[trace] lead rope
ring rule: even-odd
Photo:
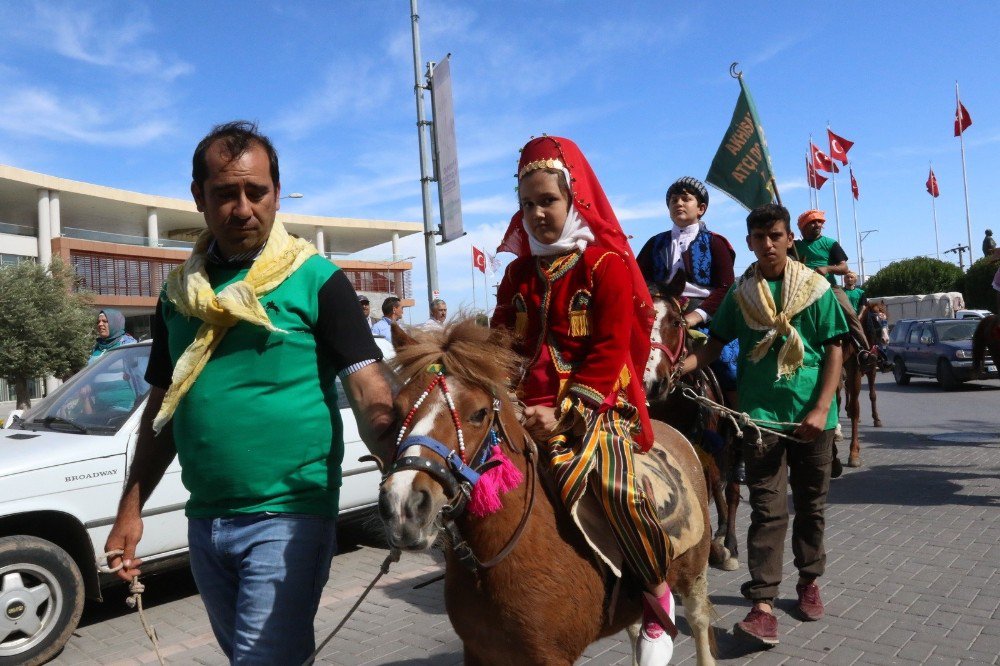
[[[142,603],[142,594],[145,590],[145,586],[139,581],[139,576],[135,575],[129,584],[130,596],[126,598],[125,602],[130,608],[137,609],[142,627],[152,644],[160,665],[164,666],[165,662],[160,650],[155,630],[148,621],[145,615]],[[115,567],[109,567],[106,563],[109,557],[124,556],[124,551],[120,549],[106,552],[96,561],[99,573],[114,573],[124,568],[124,561]]]
[[[772,426],[792,426],[797,427],[802,424],[795,422],[787,422],[760,420],[754,420],[747,413],[734,410],[705,397],[698,395],[692,388],[678,385],[684,396],[704,406],[730,421],[734,427],[737,437],[743,438],[743,430],[741,426],[756,433],[755,444],[759,449],[763,446],[762,431],[801,443],[808,443],[807,441],[793,436],[786,431],[782,431],[759,424],[766,423]]]
[[[346,623],[361,604],[372,589],[382,576],[388,573],[391,564],[399,561],[401,552],[397,549],[392,549],[383,562],[378,573],[351,608],[329,635],[321,642],[310,656],[304,661],[302,666],[309,666],[314,663],[315,659],[327,644],[339,631]]]

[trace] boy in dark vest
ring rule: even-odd
[[[702,219],[708,207],[709,195],[706,186],[695,178],[687,176],[677,180],[667,189],[666,200],[673,228],[654,236],[643,246],[637,257],[637,262],[647,284],[667,284],[679,269],[685,271],[686,283],[682,296],[687,299],[685,316],[688,326],[707,332],[707,326],[734,280],[734,265],[735,253],[727,238],[708,230]],[[724,349],[720,359],[712,367],[727,397],[735,398],[736,362],[739,344],[735,341]]]

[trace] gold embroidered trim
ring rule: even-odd
[[[515,335],[520,337],[524,335],[526,331],[528,322],[527,312],[519,312],[521,311],[515,313]]]
[[[561,170],[566,168],[561,160],[550,158],[532,161],[526,164],[518,173],[518,179],[522,178],[529,172],[540,169],[557,169]]]
[[[584,337],[589,335],[589,327],[587,314],[585,310],[571,311],[568,319],[570,319],[569,332],[572,337]]]

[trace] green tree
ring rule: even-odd
[[[96,338],[95,325],[96,317],[88,296],[71,290],[76,277],[60,260],[54,259],[48,269],[31,261],[0,267],[0,375],[15,387],[17,409],[30,407],[28,383],[36,377],[51,375],[62,377],[73,373],[85,365]]]
[[[873,297],[936,293],[962,290],[965,275],[959,267],[947,262],[925,257],[919,257],[894,262],[883,268],[867,280],[864,286],[866,296]]]
[[[971,308],[993,310],[997,307],[996,292],[992,287],[992,281],[998,266],[996,260],[982,258],[974,263],[965,275],[962,292],[967,307]]]

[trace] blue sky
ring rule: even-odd
[[[588,155],[636,248],[670,223],[662,197],[668,184],[683,174],[704,178],[731,114],[739,88],[727,73],[730,62],[739,60],[764,124],[783,201],[795,215],[809,206],[803,164],[809,133],[824,147],[826,125],[855,144],[850,154],[861,189],[859,228],[876,229],[863,246],[869,274],[890,260],[935,252],[930,198],[923,189],[931,160],[942,190],[937,205],[942,250],[966,241],[959,140],[952,136],[955,79],[974,121],[965,136],[975,254],[986,227],[999,227],[1000,189],[993,184],[994,154],[1000,144],[1000,96],[995,63],[1000,61],[1000,12],[994,3],[848,2],[808,6],[795,2],[749,3],[618,3],[575,1],[452,2],[420,0],[422,59],[438,60],[450,52],[466,237],[437,249],[442,296],[453,306],[471,305],[470,245],[494,249],[516,205],[513,176],[519,147],[532,135],[547,133],[572,137]],[[192,146],[214,123],[236,118],[256,119],[280,149],[283,189],[306,197],[282,202],[287,212],[419,221],[421,213],[408,1],[333,2],[9,3],[0,4],[0,163],[77,180],[161,195],[187,197]],[[714,188],[705,221],[735,244],[738,269],[753,259],[743,243],[745,211]],[[855,259],[850,192],[845,176],[838,183],[843,247]],[[422,240],[413,236],[401,243],[404,256],[415,255],[414,293],[419,302],[426,292]],[[828,235],[835,235],[831,182],[819,194],[829,216]],[[391,251],[383,246],[365,254],[385,258]]]

